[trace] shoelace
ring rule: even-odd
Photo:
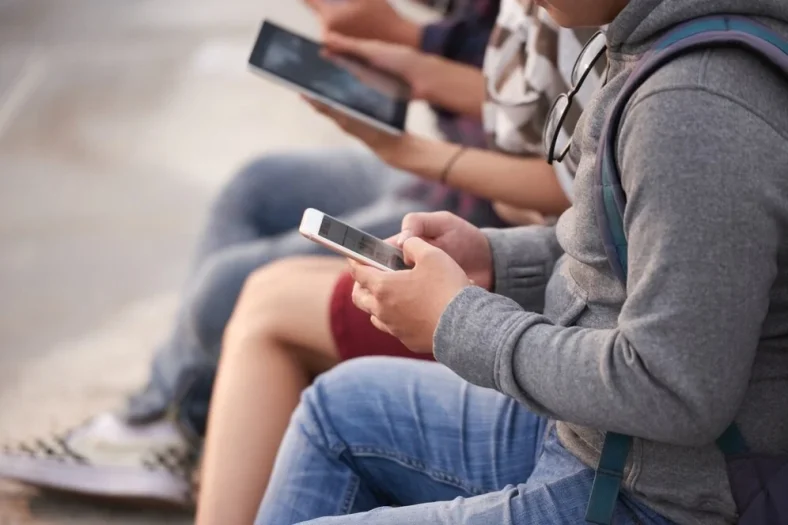
[[[72,462],[80,464],[89,464],[89,461],[83,456],[70,449],[66,441],[66,436],[60,435],[54,435],[49,439],[35,439],[29,442],[21,442],[14,445],[3,445],[3,452],[8,455],[25,456],[35,459],[47,459],[62,462]]]
[[[185,448],[181,447],[168,447],[158,450],[151,450],[148,454],[142,461],[142,465],[149,470],[155,470],[164,469],[177,476],[190,479],[196,467],[198,458],[198,451],[192,445]]]
[[[185,449],[176,447],[168,447],[161,450],[155,450],[150,452],[148,456],[142,460],[143,466],[150,471],[154,471],[164,469],[173,475],[184,480],[189,488],[185,494],[185,498],[190,504],[194,504],[199,488],[199,481],[195,474],[197,467],[199,456],[199,452],[197,448],[190,445]]]

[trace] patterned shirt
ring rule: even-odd
[[[589,28],[573,29],[560,28],[545,11],[528,0],[503,0],[500,13],[488,46],[484,64],[487,91],[484,112],[484,123],[490,147],[507,153],[523,155],[543,155],[542,132],[551,106],[556,97],[570,89],[572,69],[584,45],[598,30]],[[564,144],[571,134],[584,107],[600,83],[605,69],[604,60],[600,60],[575,98],[561,132]],[[568,155],[564,162],[553,164],[559,181],[569,199],[576,167]]]
[[[438,55],[457,62],[482,68],[486,47],[493,29],[499,10],[500,0],[466,0],[454,6],[452,14],[445,20],[426,26],[422,34],[421,49],[428,53]],[[438,127],[448,141],[476,147],[485,147],[486,141],[482,124],[479,120],[471,117],[459,116],[439,108],[433,108],[438,116]]]
[[[529,0],[503,0],[483,58],[483,70],[486,81],[486,101],[484,105],[484,122],[482,137],[466,133],[453,134],[441,128],[448,140],[474,147],[487,147],[511,154],[537,156],[542,155],[542,131],[551,105],[556,96],[569,89],[572,67],[584,44],[597,31],[592,29],[574,30],[559,28],[543,9],[539,8]],[[479,225],[496,224],[489,203],[459,191],[450,189],[434,183],[422,183],[411,190],[435,206],[450,210]],[[598,69],[590,75],[574,103],[562,131],[565,136],[570,135],[586,101],[600,82],[603,65],[597,64]],[[559,181],[570,200],[575,167],[568,155],[563,163],[554,164]],[[479,7],[486,2],[470,3],[466,8]],[[451,27],[451,21],[446,21],[444,27]],[[455,129],[466,129],[455,124]]]

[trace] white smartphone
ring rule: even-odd
[[[303,236],[339,254],[383,271],[391,271],[406,270],[411,268],[405,263],[402,251],[382,240],[354,228],[315,209],[310,208],[305,211],[299,230]]]
[[[403,134],[409,101],[411,97],[409,85],[401,79],[351,57],[329,56],[321,52],[322,46],[316,42],[301,36],[270,22],[264,21],[249,60],[255,71],[269,79],[332,107],[350,116],[388,133]]]

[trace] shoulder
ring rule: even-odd
[[[646,81],[628,103],[627,114],[631,113],[633,108],[647,106],[658,112],[661,106],[665,117],[676,111],[675,117],[699,116],[709,124],[722,123],[743,111],[770,128],[784,139],[788,139],[788,71],[782,71],[755,52],[731,47],[698,50],[678,58],[665,65]],[[683,99],[684,105],[676,104]]]
[[[779,194],[788,199],[788,183],[784,179],[788,161],[788,75],[749,51],[735,48],[718,48],[692,52],[667,64],[646,81],[628,103],[620,128],[617,155],[622,168],[622,180],[627,191],[634,191],[639,184],[656,191],[654,183],[673,185],[671,198],[697,192],[708,195],[711,187],[719,191],[742,192],[745,188],[760,196],[752,202],[761,201],[767,188],[779,188]]]

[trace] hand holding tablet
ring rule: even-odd
[[[404,128],[407,109],[410,98],[410,87],[404,80],[353,57],[326,52],[318,43],[293,33],[266,20],[263,25],[249,60],[250,64],[261,74],[356,119],[361,120],[378,129],[393,134],[401,134]]]

